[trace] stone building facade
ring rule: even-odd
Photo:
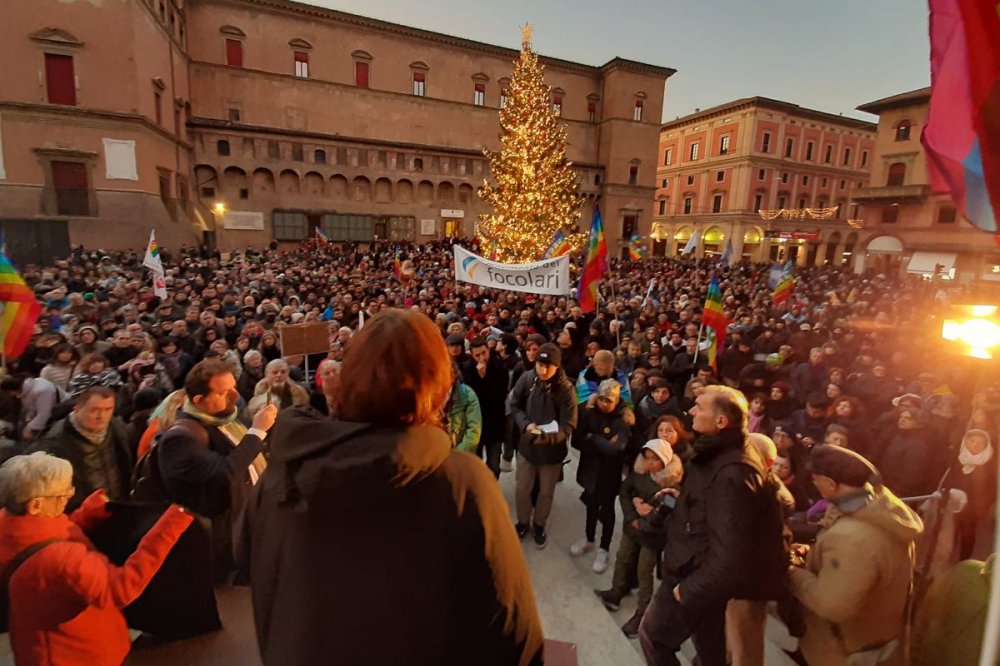
[[[0,225],[16,220],[67,226],[69,242],[102,247],[141,247],[154,227],[162,245],[208,241],[225,250],[308,238],[317,226],[333,240],[395,239],[421,241],[448,236],[473,236],[483,205],[476,192],[490,171],[482,150],[498,148],[498,111],[518,51],[285,0],[121,0],[96,4],[80,0],[34,0],[0,26],[0,51],[5,61],[27,64],[0,82]],[[612,248],[635,231],[651,232],[657,138],[666,80],[674,70],[616,58],[599,67],[542,57],[554,102],[568,128],[568,155],[581,177],[582,229],[599,202]]]

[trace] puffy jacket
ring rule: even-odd
[[[667,520],[667,544],[664,560],[667,569],[681,579],[682,612],[694,622],[703,612],[724,607],[729,598],[762,600],[779,598],[785,584],[788,560],[782,535],[781,511],[773,488],[769,488],[763,462],[740,429],[727,429],[713,436],[702,436],[694,443],[694,456],[685,467],[685,475],[676,507]]]
[[[560,368],[549,382],[539,379],[535,370],[528,370],[520,377],[511,394],[511,415],[519,438],[518,451],[533,464],[562,464],[568,453],[567,444],[577,425],[577,403],[574,388]],[[559,428],[557,433],[536,435],[524,431],[529,424],[544,425],[556,420]]]
[[[9,514],[0,510],[0,569],[5,569],[18,553],[33,544],[50,539],[60,539],[34,553],[16,570],[9,583],[11,618],[11,643],[17,666],[121,666],[131,647],[126,621],[120,610],[140,595],[180,536],[192,521],[192,516],[172,506],[142,539],[137,549],[120,568],[95,549],[83,532],[107,517],[103,501],[93,494],[70,516],[47,517]]]
[[[630,408],[634,407],[629,379],[620,369],[615,369],[612,377],[600,377],[592,366],[580,372],[576,384],[577,403],[586,404],[590,398],[597,393],[600,383],[605,379],[613,379],[621,385],[620,400]]]
[[[475,453],[480,441],[483,425],[480,405],[476,395],[472,388],[458,381],[453,388],[452,396],[449,401],[446,413],[447,429],[451,437],[453,446],[462,451]]]

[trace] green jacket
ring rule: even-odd
[[[459,450],[474,453],[478,447],[482,430],[482,419],[481,410],[478,399],[473,389],[463,383],[457,383],[452,392],[452,396],[448,403],[447,416],[447,429],[452,441],[453,447]]]

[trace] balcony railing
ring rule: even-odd
[[[928,196],[931,188],[925,184],[915,185],[887,186],[861,188],[855,189],[852,193],[852,200],[857,201],[868,201],[889,200],[893,201],[910,200],[919,200]]]

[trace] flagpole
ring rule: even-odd
[[[700,342],[702,337],[702,333],[704,328],[704,321],[700,322],[695,353],[692,364],[696,366],[697,362],[698,356],[700,352]]]

